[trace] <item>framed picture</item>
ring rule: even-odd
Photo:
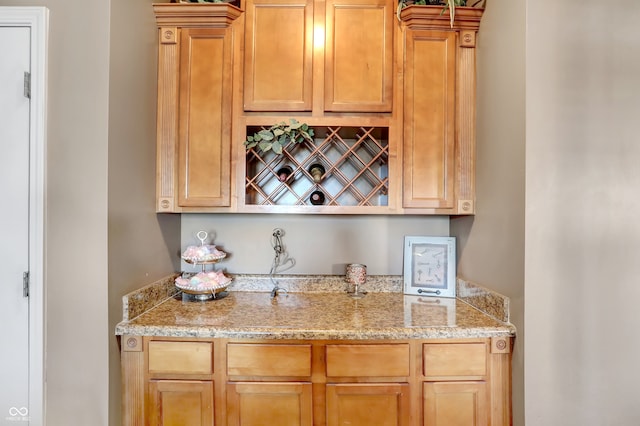
[[[425,296],[456,297],[456,252],[455,237],[431,237],[405,236],[404,247],[404,293]]]

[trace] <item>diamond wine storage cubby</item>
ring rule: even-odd
[[[245,205],[278,206],[294,206],[319,205],[340,207],[345,206],[388,206],[389,177],[388,173],[389,151],[389,131],[387,127],[313,126],[315,132],[314,143],[307,141],[299,143],[289,142],[284,148],[282,154],[278,155],[271,151],[264,153],[256,147],[246,152]],[[246,135],[251,135],[263,128],[256,126],[248,126]]]

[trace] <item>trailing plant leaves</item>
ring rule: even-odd
[[[281,154],[285,146],[290,142],[299,143],[306,140],[313,144],[314,131],[305,123],[301,123],[294,119],[290,119],[290,124],[286,124],[284,121],[273,125],[268,129],[262,129],[252,136],[248,136],[244,143],[248,150],[256,146],[263,152],[267,152],[270,150],[277,154]]]
[[[296,120],[291,118],[289,128],[292,129],[296,130],[302,127],[303,125],[304,124],[300,123]]]
[[[282,145],[280,141],[275,141],[271,146],[271,150],[272,148],[273,152],[279,155],[282,154],[283,150],[283,149]]]
[[[264,142],[260,142],[258,146],[263,152],[267,152],[270,150],[271,150],[273,144],[272,143],[267,141],[262,141]]]
[[[274,134],[271,132],[267,130],[260,130],[257,134],[260,138],[262,140],[266,141],[270,141],[274,139]]]

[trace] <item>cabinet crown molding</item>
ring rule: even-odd
[[[459,7],[455,7],[455,20],[452,28],[450,24],[450,17],[448,12],[443,13],[443,6],[412,5],[402,9],[400,13],[400,20],[406,24],[408,28],[417,29],[432,29],[445,30],[449,29],[453,31],[466,30],[478,30],[484,10],[483,8]]]
[[[158,27],[174,26],[181,27],[216,28],[227,27],[244,12],[242,10],[228,3],[195,3],[191,4],[183,3],[160,3],[152,5],[153,7]]]

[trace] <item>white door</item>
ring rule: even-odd
[[[30,100],[24,94],[24,73],[30,71],[30,27],[0,27],[0,117],[0,272],[0,323],[2,339],[0,354],[0,425],[11,424],[29,424],[29,299],[23,292],[23,274],[29,270],[29,194]]]

